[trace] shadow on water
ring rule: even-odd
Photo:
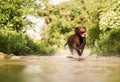
[[[79,58],[69,58],[61,56],[41,56],[40,58],[36,59],[30,59],[10,60],[0,61],[0,82],[120,82],[120,77],[119,79],[120,73],[120,58],[110,57],[98,57],[100,58],[95,57]]]

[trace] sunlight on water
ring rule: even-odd
[[[38,59],[27,59],[3,61],[0,61],[0,82],[120,82],[120,77],[119,79],[120,73],[120,62],[119,58],[115,57],[95,57],[89,56],[91,57],[84,58],[84,60],[77,60],[81,58],[67,58],[64,56],[42,56]]]
[[[26,67],[23,72],[25,76],[26,82],[39,82],[41,80],[40,77],[41,70],[39,65],[30,65],[26,66]],[[28,76],[29,78],[30,79],[27,78]]]

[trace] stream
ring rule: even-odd
[[[75,58],[63,56],[40,56],[36,57],[36,56],[34,57],[21,59],[13,60],[0,60],[0,82],[120,82],[120,57],[102,57],[90,56],[81,58],[77,57]]]

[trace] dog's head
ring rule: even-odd
[[[83,37],[87,36],[86,35],[86,27],[82,26],[80,27],[76,27],[75,29],[75,33],[80,36]]]

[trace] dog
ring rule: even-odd
[[[75,54],[73,52],[74,49],[76,51],[79,56],[81,56],[83,52],[84,48],[86,44],[86,27],[82,26],[78,27],[76,27],[74,31],[76,32],[70,36],[67,40],[67,41],[64,46],[66,46],[68,44],[71,54]]]

